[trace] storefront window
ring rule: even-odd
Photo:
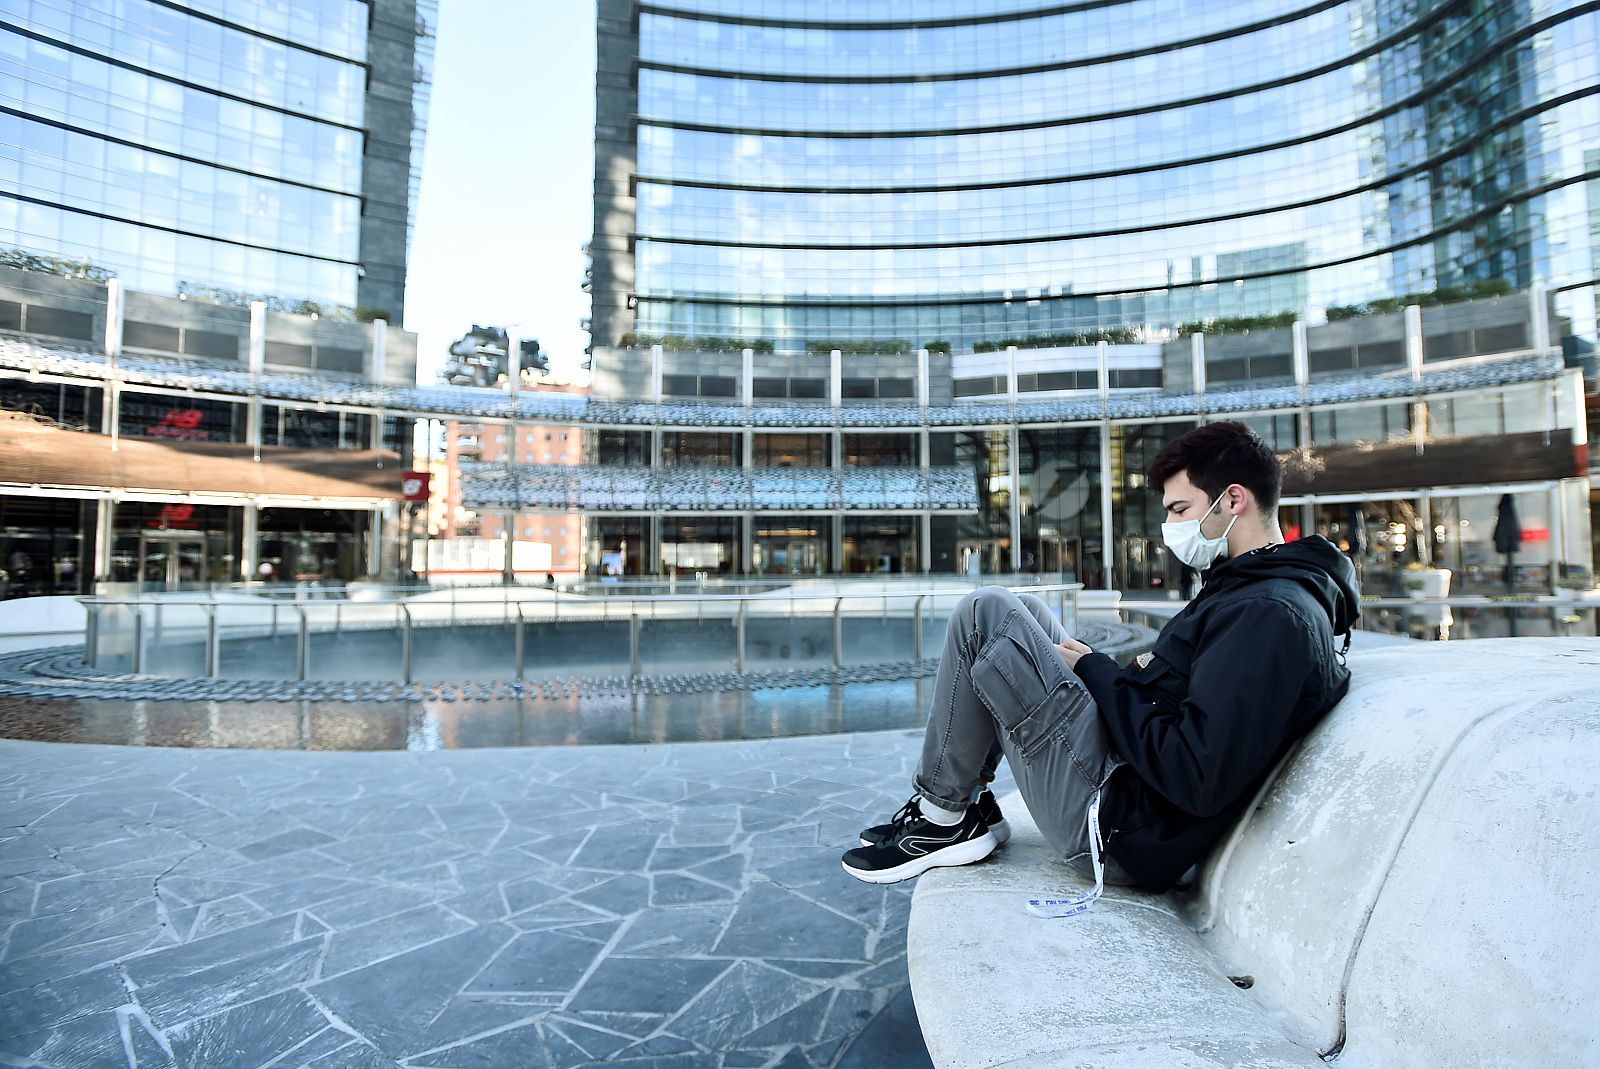
[[[360,510],[274,508],[261,510],[259,517],[259,545],[257,575],[263,581],[309,583],[346,582],[362,578],[367,572],[367,546],[370,536],[370,513]]]
[[[934,466],[952,466],[971,471],[975,482],[978,504],[977,512],[956,515],[955,571],[969,575],[1009,573],[1012,569],[1011,556],[1009,434],[1001,428],[969,431],[933,433],[929,438],[931,462]]]
[[[88,555],[88,540],[94,528],[97,505],[93,502],[42,498],[20,498],[0,497],[0,600],[43,595],[78,595],[92,592],[92,561]]]
[[[650,432],[611,430],[601,430],[587,435],[586,443],[590,448],[590,462],[606,466],[646,466],[650,464]]]
[[[242,544],[242,508],[182,503],[123,502],[114,506],[110,580],[121,583],[135,583],[143,591],[184,590],[237,581],[239,552]]]
[[[242,442],[246,440],[246,409],[244,405],[202,398],[179,396],[170,397],[144,394],[125,394],[120,401],[119,429],[122,435],[185,441]]]
[[[682,577],[700,574],[731,575],[740,573],[741,522],[735,517],[669,517],[662,519],[660,559],[662,573]]]
[[[822,434],[774,434],[756,433],[752,445],[754,467],[760,468],[794,467],[799,468],[826,468],[831,466],[827,436]]]
[[[1312,443],[1317,446],[1324,447],[1340,444],[1377,443],[1403,438],[1410,432],[1409,406],[1404,403],[1315,410],[1311,414]]]
[[[914,467],[919,465],[917,435],[887,433],[883,434],[844,434],[842,438],[843,463],[845,467]]]
[[[588,521],[589,541],[587,551],[587,574],[599,576],[602,580],[641,575],[644,571],[646,550],[650,543],[650,520],[640,517],[610,516],[595,516]]]
[[[888,515],[884,516],[846,516],[843,520],[843,571],[847,573],[909,574],[918,572],[919,518],[914,516]]]
[[[829,517],[810,515],[756,515],[752,527],[751,570],[754,575],[823,575],[830,571],[832,521]]]
[[[101,429],[102,393],[101,389],[68,384],[31,381],[19,378],[0,378],[0,409],[19,412],[41,417],[67,429],[96,432]]]
[[[1422,567],[1427,551],[1420,543],[1426,536],[1420,504],[1414,499],[1376,499],[1347,503],[1318,504],[1315,512],[1316,532],[1327,538],[1352,559],[1362,594],[1389,597],[1404,596],[1406,570]]]
[[[1104,575],[1101,518],[1100,433],[1098,428],[1019,429],[1019,447],[1022,571],[1060,576],[1062,582],[1081,582],[1091,588],[1103,587]]]
[[[733,467],[742,466],[742,451],[738,447],[737,435],[730,433],[700,433],[671,431],[662,433],[662,462],[664,466]]]
[[[1220,414],[1209,417],[1210,421],[1237,420],[1245,423],[1260,436],[1270,449],[1277,453],[1287,452],[1299,447],[1298,417],[1292,414],[1253,412],[1244,414]]]
[[[1159,487],[1148,486],[1145,473],[1162,448],[1197,426],[1192,422],[1183,422],[1112,428],[1112,496],[1113,529],[1116,535],[1113,563],[1113,585],[1126,592],[1185,589],[1186,568],[1167,551],[1161,537],[1161,525],[1165,517]]]
[[[1552,493],[1546,489],[1504,495],[1492,493],[1433,498],[1430,504],[1434,538],[1433,563],[1452,572],[1451,593],[1475,594],[1542,593],[1552,590]],[[1522,538],[1514,552],[1507,554],[1498,548],[1495,536],[1496,527],[1509,517],[1503,499],[1509,497]]]

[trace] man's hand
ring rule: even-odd
[[[1057,647],[1061,652],[1069,667],[1075,670],[1078,661],[1084,656],[1094,652],[1087,645],[1074,639],[1069,638]]]

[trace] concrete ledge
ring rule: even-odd
[[[982,865],[930,872],[918,881],[908,933],[909,972],[929,1052],[940,1067],[1195,1066],[1303,1066],[1337,1062],[1375,1069],[1415,1066],[1589,1066],[1600,1046],[1600,1019],[1586,1008],[1600,1003],[1600,931],[1588,906],[1600,863],[1600,639],[1516,639],[1378,648],[1357,656],[1351,694],[1289,757],[1250,814],[1212,854],[1191,894],[1158,896],[1113,888],[1087,915],[1042,921],[1024,911],[1026,897],[1084,888],[1084,874],[1054,861],[1017,795],[1001,801],[1014,830],[1012,843]]]

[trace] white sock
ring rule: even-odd
[[[944,809],[924,797],[923,800],[924,804],[919,807],[924,817],[937,825],[946,827],[953,826],[961,822],[965,816],[965,812],[952,812]]]

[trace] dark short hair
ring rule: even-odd
[[[1263,515],[1271,517],[1278,504],[1281,488],[1281,467],[1272,450],[1249,426],[1239,421],[1223,421],[1203,425],[1183,435],[1162,448],[1147,470],[1148,485],[1159,493],[1166,482],[1179,473],[1185,473],[1192,484],[1206,493],[1209,500],[1216,500],[1230,485],[1239,484],[1252,492]]]

